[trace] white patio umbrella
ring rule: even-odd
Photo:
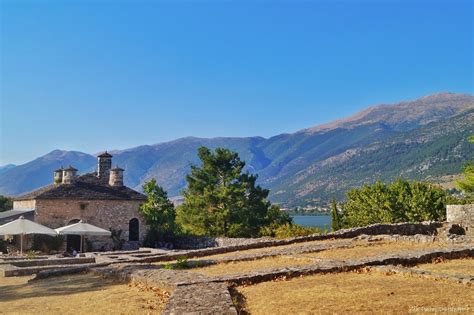
[[[54,236],[58,235],[54,230],[47,227],[26,219],[22,215],[18,219],[0,226],[0,235],[20,235],[20,253],[23,254],[23,236],[30,234],[42,234]]]
[[[76,223],[70,225],[55,229],[56,232],[61,235],[80,235],[81,237],[80,249],[83,253],[83,242],[84,236],[110,236],[111,232],[93,225],[86,223],[81,220],[77,223]]]

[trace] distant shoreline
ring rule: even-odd
[[[286,213],[287,213],[291,216],[327,216],[325,215],[329,216],[331,214],[328,212],[321,212],[317,211],[313,212],[305,212],[303,213],[291,211],[287,211]]]

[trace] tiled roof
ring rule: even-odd
[[[100,183],[95,173],[89,173],[78,177],[70,184],[52,184],[38,189],[15,198],[15,200],[48,199],[73,199],[96,200],[145,200],[146,196],[132,189],[125,186],[118,187]]]
[[[0,212],[0,225],[7,223],[19,218],[20,216],[24,216],[28,219],[32,218],[32,216],[34,216],[35,209],[11,209],[13,210],[3,211],[5,212]]]

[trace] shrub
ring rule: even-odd
[[[187,258],[185,257],[179,257],[178,259],[177,257],[177,262],[175,264],[167,263],[165,264],[163,268],[166,269],[174,270],[175,269],[187,269],[191,268],[191,265],[189,263]]]
[[[37,256],[35,252],[36,251],[31,250],[27,252],[26,259],[28,260],[32,260],[36,258]]]
[[[343,211],[341,217],[341,227],[349,227],[364,226],[377,223],[414,222],[429,221],[441,221],[445,220],[446,212],[446,205],[450,198],[447,192],[435,185],[429,183],[410,181],[400,179],[388,185],[379,181],[372,185],[365,185],[360,188],[350,190],[347,194],[347,200],[343,206]]]
[[[273,237],[282,239],[283,238],[287,238],[300,236],[304,236],[314,234],[321,234],[327,232],[327,231],[321,229],[316,227],[305,227],[295,224],[291,223],[287,223],[283,225],[269,226],[262,228],[261,233],[264,237],[265,236]]]

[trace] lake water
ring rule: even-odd
[[[331,229],[331,216],[329,215],[321,215],[309,216],[311,215],[305,216],[300,216],[294,215],[296,216],[292,216],[294,223],[302,226],[313,227],[326,228]]]

